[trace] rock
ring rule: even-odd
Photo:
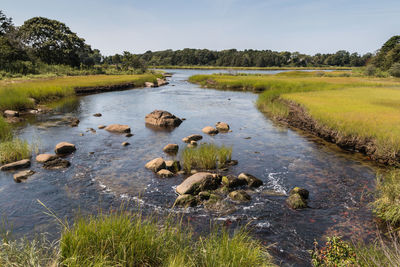
[[[70,121],[70,126],[73,127],[77,127],[79,125],[80,121],[78,118],[72,118]]]
[[[199,172],[184,180],[181,184],[177,186],[176,191],[178,193],[182,195],[185,194],[191,194],[195,195],[202,191],[213,190],[217,189],[222,181],[218,175],[205,172]]]
[[[250,201],[251,199],[250,195],[247,194],[246,191],[242,190],[238,190],[236,191],[232,191],[228,196],[233,200],[241,202]]]
[[[0,167],[1,172],[2,171],[5,171],[21,169],[30,167],[31,163],[32,162],[28,159],[24,159],[19,161],[7,164]]]
[[[101,117],[103,115],[100,113],[96,113],[92,115],[95,117]]]
[[[207,134],[212,135],[218,134],[218,130],[210,126],[207,126],[203,128],[202,131],[202,132]]]
[[[224,132],[228,132],[230,129],[230,127],[227,123],[223,122],[217,122],[216,125],[216,129],[219,131]]]
[[[167,160],[169,161],[165,161],[166,167],[166,169],[174,173],[176,173],[180,171],[181,169],[180,162],[175,160]]]
[[[203,200],[208,200],[210,198],[211,194],[210,192],[206,191],[202,191],[198,194],[200,199]]]
[[[91,131],[89,132],[96,133],[96,130],[93,128],[87,128],[86,132]]]
[[[190,172],[191,175],[198,173],[198,171],[194,169],[193,168]]]
[[[157,78],[157,85],[160,86],[166,85],[169,83],[164,79]]]
[[[13,175],[14,180],[17,184],[18,183],[22,182],[22,180],[26,180],[29,176],[33,175],[35,172],[31,170],[24,170],[26,171],[21,171]]]
[[[294,187],[291,191],[290,189],[289,195],[298,194],[304,199],[308,199],[309,195],[309,191],[303,188],[298,187]]]
[[[222,176],[222,184],[230,188],[233,188],[241,186],[247,185],[247,181],[243,179],[240,179],[233,175]]]
[[[124,142],[120,145],[125,146],[129,146],[131,144],[128,142]]]
[[[107,127],[104,125],[100,125],[99,124],[98,129],[103,129]]]
[[[170,154],[176,154],[178,152],[179,148],[178,144],[169,144],[167,145],[163,148],[163,150],[164,152]]]
[[[133,134],[132,133],[128,133],[124,136],[127,137],[128,137],[128,138],[133,136]]]
[[[106,127],[105,126],[105,131],[106,130],[110,132],[121,133],[130,133],[131,130],[129,126],[127,125],[116,124],[112,124]]]
[[[159,171],[166,168],[166,166],[165,161],[161,158],[157,158],[152,160],[145,165],[145,168],[152,170],[152,171],[157,173]]]
[[[248,186],[253,187],[255,188],[260,186],[263,185],[263,182],[259,179],[247,173],[243,173],[239,174],[238,178],[241,179],[245,180],[247,182]]]
[[[45,162],[53,160],[57,158],[58,156],[54,154],[40,154],[36,156],[36,161],[40,163],[45,163]]]
[[[307,208],[307,201],[304,199],[303,199],[299,193],[292,193],[286,200],[286,202],[290,208],[294,209],[298,209]]]
[[[238,161],[236,160],[230,160],[226,162],[225,165],[228,166],[233,166],[238,165]]]
[[[59,158],[56,158],[56,159],[49,161],[48,161],[43,164],[43,168],[51,170],[54,170],[66,168],[70,166],[70,162],[67,160]]]
[[[203,138],[202,136],[197,134],[193,134],[193,135],[188,136],[182,139],[183,142],[187,143],[191,143],[191,141],[198,141],[202,139]]]
[[[167,127],[165,128],[172,127],[178,127],[182,122],[182,120],[167,111],[158,110],[154,110],[154,111],[147,115],[146,114],[145,120],[146,124],[147,124],[159,127]]]
[[[191,141],[190,144],[187,145],[188,148],[193,148],[197,147],[198,143],[195,141]]]
[[[172,172],[166,169],[163,169],[159,171],[158,170],[157,175],[163,178],[167,178],[172,177],[175,175]]]
[[[150,88],[151,87],[155,87],[155,84],[152,82],[145,82],[145,87]]]
[[[69,154],[75,151],[76,149],[75,145],[67,142],[62,142],[58,144],[57,144],[55,148],[55,153],[59,155],[64,155]]]
[[[197,205],[197,201],[195,197],[189,194],[186,194],[178,196],[176,200],[175,201],[174,206],[194,207]]]
[[[19,117],[19,113],[18,111],[10,110],[5,110],[3,114],[4,114],[5,117]]]

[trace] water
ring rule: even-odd
[[[72,218],[77,214],[86,214],[118,208],[122,201],[129,201],[129,207],[135,207],[138,203],[145,212],[182,213],[196,226],[205,232],[210,220],[233,226],[250,223],[255,236],[267,244],[273,244],[271,251],[282,266],[302,266],[310,264],[307,250],[312,248],[314,239],[321,241],[324,236],[336,234],[348,237],[367,239],[375,229],[371,212],[367,205],[371,198],[371,191],[374,187],[375,167],[361,155],[341,150],[334,146],[304,133],[276,125],[258,111],[255,105],[257,94],[203,89],[186,81],[190,75],[201,73],[213,73],[218,70],[167,70],[174,73],[169,85],[163,87],[139,89],[85,96],[56,105],[56,112],[32,118],[19,129],[20,136],[39,143],[40,153],[52,152],[57,143],[63,141],[71,142],[77,146],[77,152],[68,158],[73,166],[63,171],[47,171],[34,162],[32,168],[37,173],[22,184],[13,182],[12,173],[0,172],[0,215],[6,219],[16,235],[31,235],[41,232],[49,232],[55,239],[59,234],[59,228],[53,218],[45,214],[45,208],[36,201],[40,200],[62,218]],[[168,157],[162,153],[163,146],[169,143],[177,143],[183,148],[182,138],[188,135],[199,133],[204,126],[213,125],[220,120],[230,124],[232,132],[204,137],[202,141],[233,146],[233,158],[239,161],[238,165],[230,168],[230,173],[248,172],[263,180],[265,185],[250,193],[253,199],[249,203],[231,206],[223,211],[207,211],[201,207],[187,210],[170,209],[176,197],[174,189],[183,179],[182,175],[167,179],[161,179],[143,167],[146,162],[158,156]],[[144,116],[155,109],[162,109],[187,119],[174,131],[156,131],[145,126]],[[301,211],[290,210],[285,203],[286,195],[293,186],[302,186],[310,191],[309,208]],[[127,124],[131,126],[134,136],[129,138],[97,129],[100,124],[108,125],[113,123]],[[71,128],[63,123],[64,117],[78,117],[81,122],[77,128]],[[125,148],[120,145],[127,140],[131,145]],[[96,129],[97,133],[87,132],[88,127]],[[103,117],[94,117],[93,113],[102,113]]]

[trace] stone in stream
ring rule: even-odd
[[[233,188],[241,186],[247,185],[247,181],[243,179],[240,179],[233,175],[222,176],[222,184],[228,187],[229,188]]]
[[[303,198],[302,197],[299,193],[292,193],[286,200],[286,202],[290,208],[295,209],[300,209],[307,208],[307,200]]]
[[[110,132],[121,133],[130,133],[131,131],[130,127],[127,125],[116,124],[112,124],[105,127],[105,131],[106,130]]]
[[[58,155],[66,155],[71,153],[75,151],[76,149],[75,145],[67,142],[60,142],[62,143],[58,143],[55,148],[55,153]]]
[[[156,87],[154,83],[152,82],[145,82],[145,87],[149,88],[152,87]]]
[[[191,141],[190,144],[187,145],[188,148],[193,148],[197,147],[198,143],[195,141]]]
[[[54,154],[40,154],[36,156],[36,161],[40,163],[45,163],[45,162],[53,160],[57,158],[58,156]]]
[[[164,79],[157,78],[157,85],[160,86],[166,85],[169,83]]]
[[[251,199],[250,195],[245,191],[243,190],[236,190],[238,191],[234,191],[230,192],[228,196],[233,200],[237,201],[242,202],[250,201]]]
[[[175,175],[172,172],[166,169],[163,169],[159,171],[158,170],[157,175],[162,178],[167,178],[172,177]]]
[[[24,159],[19,161],[7,164],[4,165],[0,167],[1,172],[2,171],[5,171],[16,170],[30,167],[31,163],[32,162],[28,159]]]
[[[59,158],[56,158],[56,159],[49,161],[48,161],[43,164],[43,168],[50,170],[55,170],[67,168],[70,166],[70,162],[67,160]]]
[[[100,113],[96,113],[92,115],[95,117],[101,117],[103,115]]]
[[[219,131],[224,132],[228,132],[230,129],[230,127],[227,123],[223,122],[217,122],[216,125],[216,129]]]
[[[79,125],[80,121],[78,118],[71,118],[70,121],[70,127],[77,127]]]
[[[24,170],[26,171],[21,171],[13,175],[13,177],[15,182],[18,183],[22,182],[22,180],[26,180],[27,178],[35,173],[33,170]]]
[[[166,168],[166,165],[164,159],[160,158],[156,158],[150,161],[151,162],[146,163],[145,168],[151,170],[156,173],[161,170]]]
[[[253,187],[255,188],[260,186],[263,185],[263,182],[259,179],[252,175],[247,173],[243,173],[239,174],[238,178],[241,179],[245,180],[249,187]]]
[[[99,124],[98,129],[103,129],[107,127],[104,125],[100,125]]]
[[[167,160],[169,161],[165,161],[166,167],[166,169],[174,173],[176,173],[180,171],[181,169],[180,162],[176,160]]]
[[[151,125],[159,127],[169,128],[170,127],[178,127],[182,122],[182,120],[177,117],[169,112],[168,111],[158,110],[154,110],[154,111],[150,113],[145,116],[145,123]]]
[[[193,135],[188,136],[182,139],[183,142],[187,143],[191,143],[193,141],[198,141],[202,139],[203,138],[202,135],[197,134],[193,134]]]
[[[18,111],[10,110],[5,110],[3,114],[4,114],[5,117],[19,117],[19,113]]]
[[[206,172],[199,172],[184,180],[181,184],[177,186],[176,191],[178,193],[182,195],[187,194],[191,194],[195,195],[202,191],[213,190],[217,189],[220,186],[221,182],[221,177],[218,175]]]
[[[127,137],[128,137],[128,138],[133,136],[133,134],[132,133],[128,133],[124,136]]]
[[[298,194],[304,199],[308,199],[309,195],[309,191],[303,188],[298,187],[294,187],[291,191],[290,189],[289,195]]]
[[[176,200],[175,201],[174,206],[192,207],[194,207],[197,205],[197,201],[195,197],[189,194],[186,194],[178,196]]]
[[[207,126],[203,128],[202,131],[202,132],[207,134],[212,135],[218,134],[218,130],[210,126]]]
[[[125,146],[129,146],[131,144],[128,142],[124,142],[120,145]]]
[[[178,144],[169,144],[167,145],[163,148],[163,150],[164,152],[170,154],[176,154],[178,152],[179,148]]]

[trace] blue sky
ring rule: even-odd
[[[98,48],[106,55],[128,51],[136,53],[168,49],[203,48],[218,50],[234,48],[239,49],[269,49],[279,51],[297,51],[310,54],[335,52],[342,49],[352,52],[366,53],[375,51],[391,36],[400,34],[400,0],[394,0],[281,0],[196,0],[146,0],[142,1],[130,0],[63,0],[1,0],[0,9],[13,18],[15,25],[20,25],[26,20],[35,16],[42,16],[62,21],[94,48]]]

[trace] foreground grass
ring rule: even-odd
[[[201,170],[206,170],[215,169],[224,165],[227,161],[231,160],[232,151],[232,147],[227,147],[223,145],[219,146],[212,144],[203,143],[198,146],[199,147],[191,148],[186,147],[183,151],[182,154],[183,167],[188,174],[192,169]]]
[[[110,215],[103,215],[78,219],[71,228],[66,226],[62,234],[58,247],[52,246],[45,240],[38,245],[37,241],[28,242],[24,240],[17,242],[4,239],[0,245],[0,266],[132,266],[171,266],[182,267],[213,266],[217,267],[221,266],[272,266],[270,257],[261,243],[251,238],[248,232],[244,230],[237,231],[232,236],[225,229],[218,229],[203,237],[194,238],[192,230],[172,220],[168,220],[163,225],[159,224],[155,218],[145,218],[138,214],[115,213]],[[53,255],[53,260],[49,259],[48,255]]]
[[[142,74],[138,75],[96,75],[59,77],[55,78],[13,82],[8,82],[6,81],[0,82],[0,110],[11,109],[19,110],[34,107],[34,103],[33,99],[40,102],[44,102],[63,97],[74,95],[74,88],[83,87],[90,87],[114,85],[129,83],[133,83],[135,87],[143,86],[146,81],[155,82],[157,77],[152,74]]]

